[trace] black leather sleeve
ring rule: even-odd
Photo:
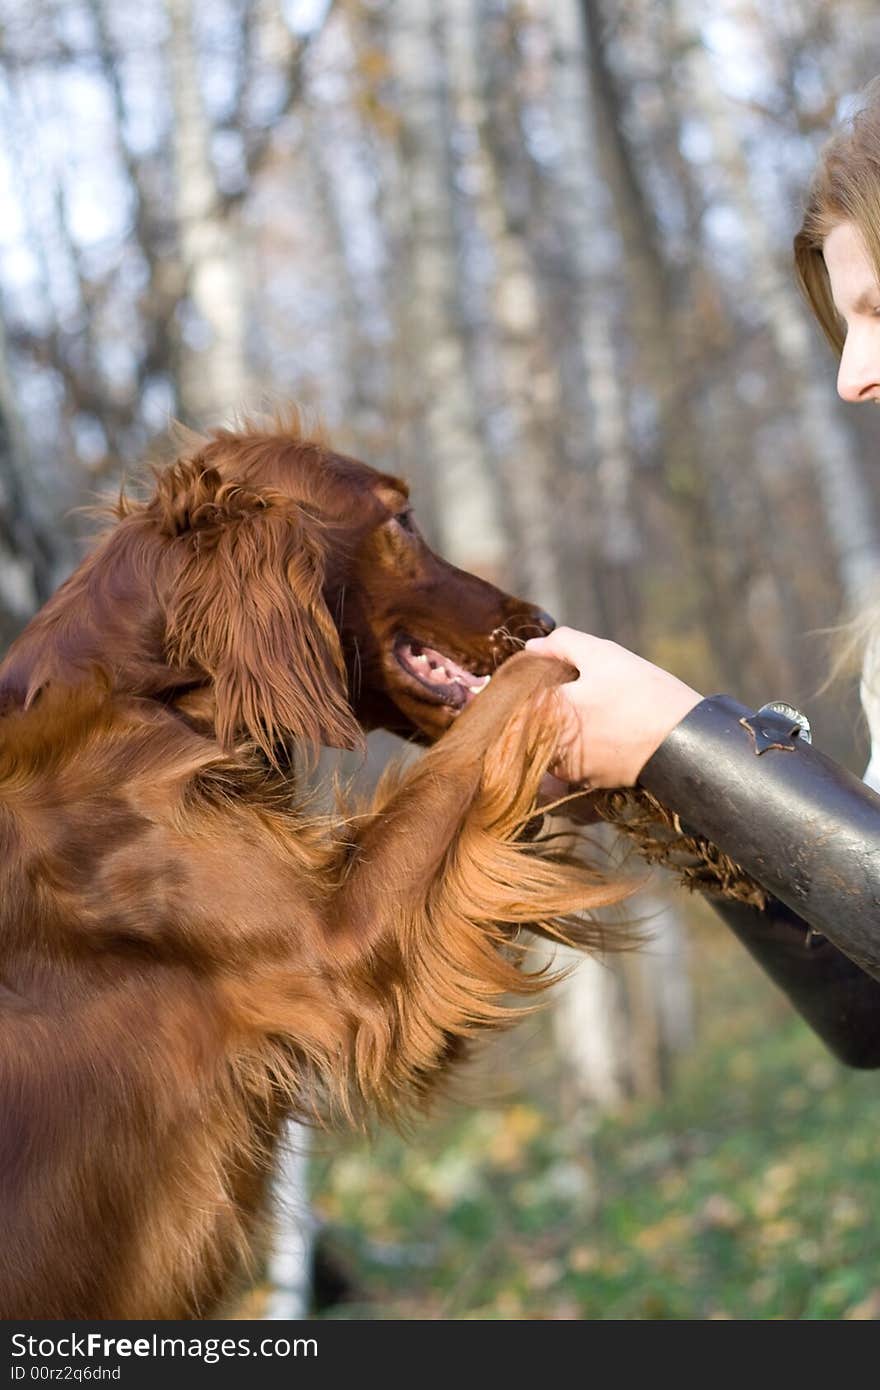
[[[853,1066],[880,1066],[880,795],[800,738],[794,728],[764,717],[724,695],[701,701],[669,735],[641,772],[639,783],[677,814],[689,829],[716,843],[773,895],[764,910],[733,901],[712,899],[713,905],[810,1024],[840,1058]]]
[[[711,896],[708,901],[803,1018],[840,1061],[855,1068],[880,1068],[880,982],[865,972],[825,937],[812,932],[803,920],[776,898],[769,898],[764,910],[739,901]]]

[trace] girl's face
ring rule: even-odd
[[[823,252],[835,306],[846,327],[846,336],[840,361],[837,383],[838,393],[844,400],[855,403],[880,400],[880,286],[875,268],[859,229],[854,222],[844,221],[834,226],[824,241]]]

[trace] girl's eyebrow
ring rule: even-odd
[[[850,314],[858,314],[871,312],[877,307],[877,303],[880,299],[880,285],[876,285],[872,288],[862,290],[856,297],[849,309]],[[839,318],[845,325],[848,321],[847,316],[832,297],[833,306]]]
[[[875,307],[880,296],[880,285],[875,285],[870,289],[865,289],[857,296],[852,306],[852,310],[857,313],[864,312]]]

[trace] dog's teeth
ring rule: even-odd
[[[417,654],[419,655],[414,655],[412,659],[416,664],[423,665],[428,663],[428,659],[423,653]]]

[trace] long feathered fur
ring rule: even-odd
[[[370,801],[318,815],[293,770],[292,752],[354,743],[362,732],[346,676],[339,602],[328,599],[331,562],[360,614],[381,590],[362,579],[381,563],[392,567],[384,593],[433,595],[422,620],[462,626],[470,603],[481,624],[502,632],[516,602],[421,552],[421,566],[447,583],[414,583],[412,553],[387,533],[387,505],[402,485],[301,440],[251,433],[202,441],[158,478],[151,496],[121,508],[117,524],[12,647],[0,675],[0,1088],[5,1112],[0,1134],[0,1311],[6,1317],[193,1317],[218,1309],[248,1271],[260,1239],[272,1161],[285,1117],[325,1125],[399,1116],[428,1100],[473,1038],[529,1009],[555,978],[552,968],[532,968],[525,944],[532,933],[584,946],[608,945],[584,911],[621,898],[630,885],[591,870],[566,845],[535,831],[537,786],[555,751],[552,689],[571,674],[558,662],[520,655],[500,666],[488,687],[414,766],[390,768]],[[361,521],[369,505],[377,511],[373,531]]]

